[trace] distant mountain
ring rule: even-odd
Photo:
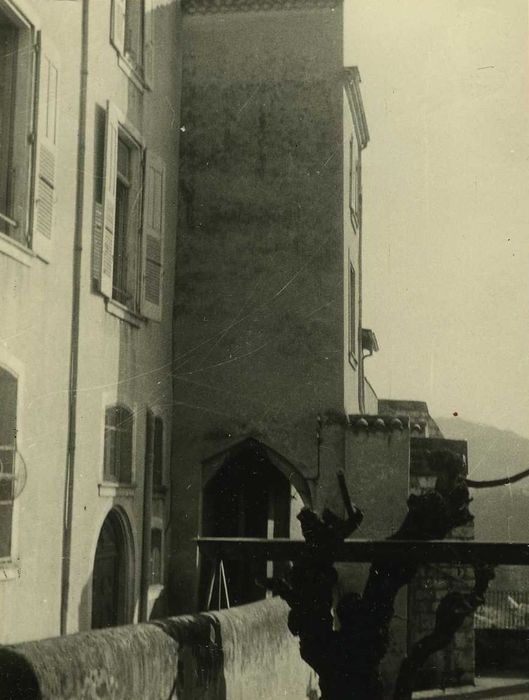
[[[529,468],[529,440],[515,433],[455,418],[439,418],[435,420],[446,438],[468,440],[468,450],[469,472],[473,480],[489,480],[515,474]],[[529,541],[529,477],[513,485],[488,489],[473,490],[472,495],[474,499],[471,509],[475,516],[475,539],[490,541]]]

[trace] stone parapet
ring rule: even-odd
[[[0,648],[0,695],[11,700],[86,700],[90,699],[139,700],[198,698],[202,700],[246,700],[251,697],[274,698],[285,697],[302,700],[316,696],[317,683],[311,669],[301,660],[296,640],[286,626],[287,606],[281,600],[275,599],[221,611],[83,633]]]

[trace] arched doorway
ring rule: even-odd
[[[291,533],[291,510],[294,474],[292,465],[288,465],[277,453],[256,440],[248,439],[212,459],[205,467],[206,482],[203,489],[201,534],[205,537],[240,537],[274,538],[289,537]],[[219,562],[203,561],[201,569],[201,605],[207,608],[223,607],[227,602],[220,589],[221,581],[227,590],[230,606],[252,602],[265,597],[265,589],[256,582],[282,573],[282,564],[249,559],[244,561],[224,561],[220,572]]]
[[[129,623],[129,597],[127,587],[129,578],[130,565],[125,527],[122,517],[116,510],[112,510],[106,518],[101,529],[95,553],[92,587],[92,629],[97,629]]]

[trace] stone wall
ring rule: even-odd
[[[426,565],[420,568],[413,581],[408,588],[408,646],[409,650],[418,641],[433,630],[435,622],[435,614],[440,601],[450,591],[468,591],[473,585],[473,573],[471,567],[455,566]],[[444,649],[431,656],[419,673],[417,679],[417,689],[423,689],[463,685],[474,682],[474,637],[473,618],[468,618],[451,643]],[[427,452],[439,449],[452,449],[466,456],[466,442],[432,438],[411,438],[411,456],[410,489],[412,493],[420,494],[435,486],[435,475],[429,471],[427,463]],[[454,539],[474,539],[474,526],[471,524],[454,530],[449,536]]]
[[[0,648],[0,685],[2,696],[14,700],[77,700],[110,698],[117,700],[241,700],[287,698],[291,700],[313,700],[318,697],[316,680],[310,669],[300,660],[298,644],[286,627],[287,606],[276,598],[269,600],[220,612],[173,618],[139,625],[114,628]]]

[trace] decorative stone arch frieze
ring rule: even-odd
[[[184,13],[192,15],[199,14],[214,14],[235,12],[239,12],[304,10],[314,8],[337,8],[342,6],[342,0],[183,0],[182,5]]]

